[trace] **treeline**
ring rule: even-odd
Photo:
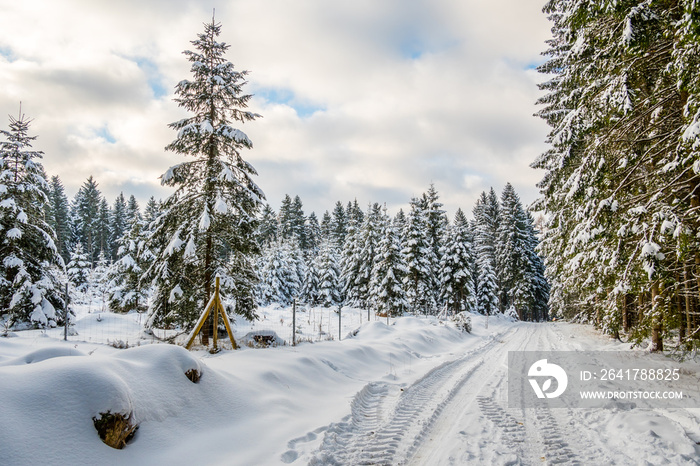
[[[379,203],[370,204],[363,210],[356,201],[344,204],[338,201],[332,211],[325,211],[320,221],[313,212],[306,218],[301,198],[286,195],[277,214],[268,204],[263,209],[258,235],[263,252],[257,264],[260,272],[259,298],[262,304],[277,303],[288,306],[295,298],[313,305],[333,306],[341,304],[374,309],[379,312],[399,315],[406,311],[433,314],[446,310],[451,312],[474,311],[491,314],[512,308],[522,320],[547,320],[549,287],[544,276],[544,264],[535,251],[538,242],[531,215],[525,211],[512,186],[507,183],[499,200],[493,189],[481,195],[473,209],[473,220],[469,221],[462,210],[458,208],[453,220],[449,221],[434,186],[420,196],[411,200],[409,212],[399,210],[393,218]]]
[[[539,115],[552,127],[549,137],[550,149],[533,162],[533,167],[547,171],[539,185],[543,196],[535,208],[546,212],[549,221],[541,246],[552,288],[551,307],[555,314],[590,321],[614,335],[626,334],[638,343],[651,337],[651,350],[662,350],[664,341],[674,340],[686,348],[697,348],[700,337],[700,217],[700,73],[700,15],[695,1],[625,1],[575,2],[552,0],[544,8],[552,23],[553,38],[549,41],[548,62],[539,68],[551,78],[541,86],[546,92]]]

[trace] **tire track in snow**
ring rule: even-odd
[[[501,334],[482,345],[462,355],[459,359],[445,363],[433,369],[406,389],[383,382],[373,382],[365,386],[356,396],[351,405],[351,415],[342,422],[329,426],[319,450],[312,458],[309,465],[394,465],[403,464],[410,459],[447,406],[453,401],[466,382],[484,364],[484,359],[478,356],[501,342]]]

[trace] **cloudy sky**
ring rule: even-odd
[[[301,195],[307,214],[331,209],[336,201],[385,202],[392,213],[434,183],[450,216],[459,206],[470,213],[478,194],[492,186],[499,192],[509,180],[526,204],[538,197],[535,184],[543,175],[528,166],[543,149],[548,127],[533,115],[542,77],[533,68],[541,62],[550,25],[541,10],[545,0],[226,0],[219,3],[189,0],[0,0],[0,115],[18,115],[20,100],[24,114],[33,119],[31,133],[39,136],[34,147],[45,152],[44,164],[49,175],[59,175],[70,198],[91,174],[111,204],[118,193],[135,194],[142,203],[151,195],[164,199],[171,191],[160,186],[158,177],[183,157],[163,149],[176,135],[166,125],[187,115],[172,101],[175,83],[190,77],[189,64],[182,53],[216,11],[216,20],[222,23],[221,40],[231,45],[227,58],[240,70],[250,70],[246,91],[255,95],[249,108],[264,117],[239,127],[253,140],[254,148],[242,155],[259,170],[257,181],[275,210],[285,193]],[[3,116],[0,127],[6,128],[9,120]]]

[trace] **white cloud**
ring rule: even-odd
[[[539,62],[549,26],[541,11],[541,0],[388,0],[353,0],[330,2],[319,0],[241,0],[218,7],[215,16],[222,24],[222,40],[232,45],[227,56],[238,68],[251,70],[247,92],[256,93],[250,108],[264,117],[241,127],[255,144],[244,156],[260,171],[258,182],[276,209],[285,193],[301,195],[307,212],[331,209],[336,201],[387,202],[391,211],[434,183],[450,213],[459,206],[469,212],[479,192],[493,186],[498,192],[509,180],[527,203],[537,197],[534,185],[542,175],[527,167],[544,148],[546,125],[534,118],[537,75],[527,68]],[[111,203],[118,192],[163,196],[168,192],[159,186],[158,176],[181,157],[163,150],[175,135],[166,125],[184,116],[170,95],[176,82],[189,76],[188,64],[182,54],[213,14],[198,1],[14,1],[0,0],[0,83],[0,111],[15,114],[20,99],[27,114],[36,120],[31,129],[40,136],[35,146],[44,151],[47,172],[59,175],[71,194],[92,174]]]

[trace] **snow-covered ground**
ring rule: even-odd
[[[435,319],[405,317],[391,321],[365,321],[343,339],[264,349],[247,348],[211,354],[203,350],[190,352],[172,345],[148,344],[121,350],[99,343],[67,342],[36,332],[17,332],[18,338],[0,338],[0,464],[16,465],[35,464],[190,464],[253,465],[292,464],[394,464],[427,465],[576,463],[581,464],[700,464],[700,409],[632,409],[629,403],[612,403],[604,409],[517,409],[507,407],[507,351],[532,350],[628,350],[630,346],[601,336],[589,327],[564,323],[531,324],[491,318],[474,315],[471,335]],[[140,426],[133,440],[122,451],[107,447],[98,437],[91,418],[107,411],[131,413]],[[203,375],[198,383],[191,382],[183,373],[198,367]],[[697,375],[698,363],[683,362],[681,368]],[[634,358],[663,358],[636,350]]]

